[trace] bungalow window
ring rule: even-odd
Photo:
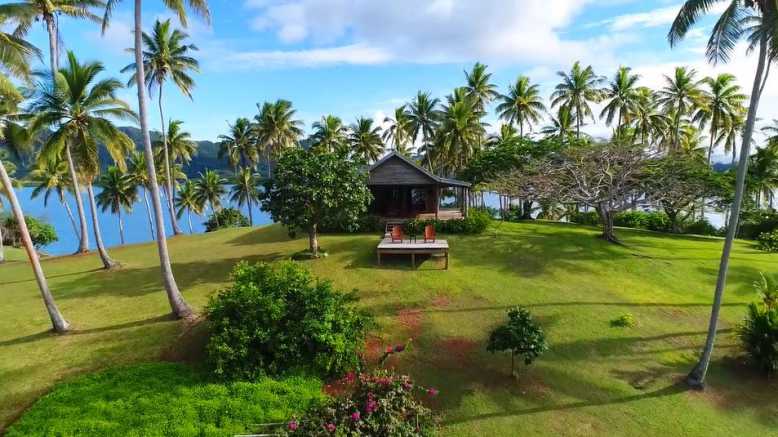
[[[456,188],[446,188],[441,190],[440,199],[440,209],[458,209],[459,205],[459,197]]]
[[[425,189],[415,188],[411,190],[411,203],[413,211],[421,212],[426,211],[427,201],[427,190]]]

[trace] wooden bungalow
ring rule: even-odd
[[[398,221],[412,219],[434,219],[446,220],[466,217],[468,212],[468,196],[470,184],[466,182],[437,176],[402,155],[392,152],[374,164],[369,169],[369,186],[374,198],[369,212],[386,220]]]

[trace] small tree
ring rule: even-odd
[[[365,212],[372,197],[367,185],[367,173],[361,170],[359,163],[347,160],[342,154],[326,152],[313,152],[300,149],[291,149],[279,155],[273,177],[265,182],[265,190],[261,195],[262,209],[269,212],[274,221],[283,223],[288,229],[291,237],[300,228],[309,234],[309,249],[313,257],[319,257],[318,230],[320,225],[325,219],[331,222],[338,221],[348,228],[355,226],[360,218]]]
[[[524,360],[525,365],[529,365],[540,355],[548,349],[548,345],[546,341],[544,332],[540,325],[534,321],[529,311],[525,308],[517,306],[508,311],[508,322],[498,327],[491,332],[487,347],[488,352],[498,352],[511,351],[511,375],[515,375],[515,355],[520,355]]]

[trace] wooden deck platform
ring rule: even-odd
[[[425,242],[422,240],[413,240],[393,241],[389,238],[383,238],[376,248],[378,266],[382,264],[382,255],[405,254],[411,255],[412,267],[416,268],[416,255],[431,255],[440,254],[445,256],[445,269],[448,270],[449,260],[449,246],[447,240],[437,240],[433,242]]]

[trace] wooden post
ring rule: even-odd
[[[413,252],[411,252],[412,268],[415,269],[416,267],[415,257],[415,253]]]
[[[465,187],[462,188],[463,196],[463,214],[466,219],[468,215],[469,205],[468,199],[469,197],[469,188]]]
[[[440,193],[440,187],[439,185],[435,185],[435,220],[438,220],[439,216]]]

